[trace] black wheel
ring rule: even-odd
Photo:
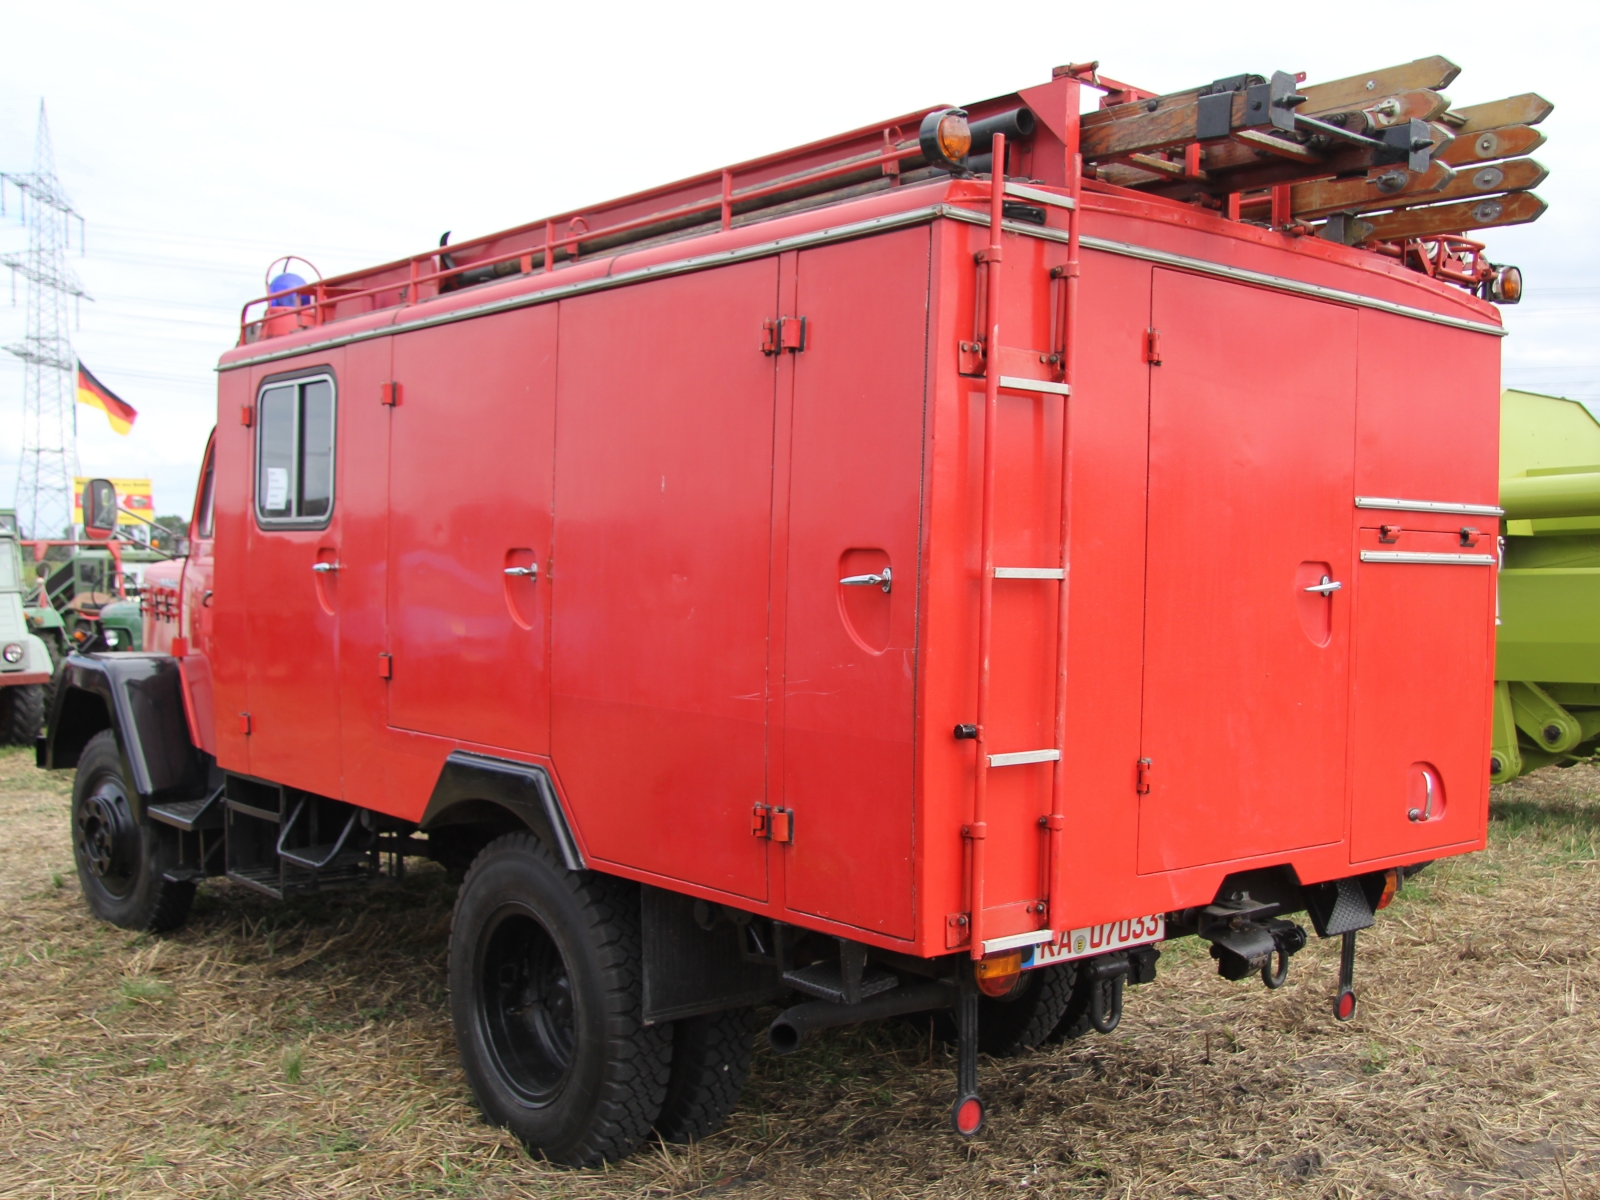
[[[979,1050],[992,1057],[1013,1057],[1044,1043],[1059,1024],[1071,996],[1073,966],[1069,963],[1027,970],[1023,973],[1014,992],[1004,997],[979,996]],[[935,1031],[941,1040],[950,1043],[958,1041],[954,1013],[942,1010],[934,1015]]]
[[[122,758],[114,732],[105,729],[89,740],[79,759],[71,806],[74,856],[81,888],[94,914],[116,926],[143,931],[164,931],[177,928],[186,920],[195,894],[194,882],[171,882],[162,877],[171,864],[172,845],[160,830],[135,816],[134,790],[125,775]]]
[[[655,1131],[668,1143],[685,1143],[703,1139],[721,1128],[736,1105],[748,1077],[757,1022],[752,1008],[741,1008],[674,1021],[671,1072],[662,1111],[655,1123]]]
[[[30,745],[43,729],[47,684],[35,684],[0,688],[0,741],[7,744]]]
[[[673,1027],[642,1025],[640,907],[637,887],[601,874],[567,871],[532,834],[514,833],[495,839],[476,857],[460,889],[453,918],[449,962],[452,1017],[465,1074],[486,1120],[509,1129],[533,1151],[564,1165],[591,1166],[628,1155],[646,1139],[662,1107],[670,1070]]]
[[[1090,981],[1085,977],[1080,979],[1076,963],[1065,963],[1059,968],[1068,973],[1070,994],[1068,1001],[1055,1028],[1048,1037],[1048,1042],[1057,1043],[1077,1039],[1090,1031],[1093,1026],[1091,1008],[1092,998]]]

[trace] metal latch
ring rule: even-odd
[[[765,838],[776,842],[792,843],[793,839],[794,820],[792,810],[779,806],[771,806],[758,802],[752,807],[751,830],[753,836]]]
[[[1319,594],[1326,596],[1342,588],[1342,582],[1332,580],[1330,576],[1324,574],[1319,583],[1308,586],[1303,590],[1307,592]]]
[[[763,323],[763,335],[762,350],[764,354],[774,355],[784,352],[797,353],[805,350],[807,321],[805,317],[792,317],[786,316],[775,319],[766,319]]]
[[[1142,758],[1137,761],[1137,770],[1136,793],[1141,794],[1148,794],[1151,789],[1150,775],[1153,767],[1152,759],[1148,758]]]

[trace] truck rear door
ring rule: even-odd
[[[1139,871],[1145,874],[1339,842],[1344,837],[1356,383],[1356,313],[1348,308],[1196,275],[1157,269],[1153,282],[1152,321],[1160,362],[1151,369],[1147,568],[1142,758],[1147,761],[1140,800]]]

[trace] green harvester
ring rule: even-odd
[[[1600,422],[1578,401],[1507,389],[1502,396],[1501,505],[1505,510],[1503,564],[1499,579],[1499,610],[1491,778],[1499,784],[1551,763],[1572,764],[1600,751]]]

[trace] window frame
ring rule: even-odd
[[[252,507],[257,527],[264,531],[307,530],[325,529],[331,524],[337,501],[337,460],[339,393],[337,381],[331,367],[320,366],[263,378],[256,387],[253,429]],[[291,493],[297,505],[303,481],[300,474],[304,464],[301,437],[304,400],[303,387],[319,381],[326,381],[332,393],[330,423],[328,507],[324,514],[314,517],[288,516],[269,516],[263,513],[261,488],[263,432],[262,400],[267,391],[292,386],[295,391],[293,439],[293,477],[291,481]]]

